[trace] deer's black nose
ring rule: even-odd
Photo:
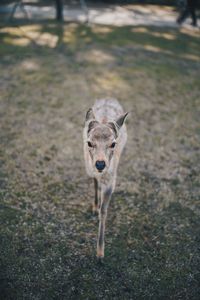
[[[105,161],[96,161],[96,168],[100,171],[102,171],[105,167]]]

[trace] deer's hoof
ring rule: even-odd
[[[104,257],[103,256],[101,257],[102,256],[97,256],[97,261],[99,265],[103,265],[104,261]]]
[[[103,259],[104,257],[104,250],[100,248],[98,248],[97,251],[97,258],[99,259]]]
[[[99,212],[98,206],[95,206],[95,204],[92,208],[92,212],[94,216],[98,216]]]

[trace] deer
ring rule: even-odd
[[[89,176],[93,178],[94,182],[95,197],[93,203],[93,213],[99,215],[99,223],[97,243],[97,258],[102,262],[104,257],[105,244],[104,239],[107,214],[108,207],[110,202],[111,196],[114,191],[116,183],[117,171],[120,158],[121,155],[127,140],[127,132],[125,122],[128,112],[124,113],[123,109],[118,100],[110,98],[98,99],[90,109],[86,112],[85,123],[83,133],[83,140],[84,156],[86,171]]]

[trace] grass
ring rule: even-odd
[[[0,293],[2,299],[167,299],[199,299],[199,231],[200,227],[199,210],[200,183],[199,154],[199,103],[200,95],[199,88],[200,54],[199,34],[195,31],[153,27],[117,27],[70,24],[59,25],[44,22],[36,24],[25,24],[0,27],[0,76],[1,80],[0,109],[1,119],[0,146],[0,198]],[[109,209],[106,236],[106,254],[104,264],[99,266],[95,256],[98,221],[91,213],[91,205],[94,194],[92,182],[85,174],[82,151],[82,129],[86,112],[96,98],[107,96],[117,97],[126,109],[131,111],[127,124],[129,137],[125,153],[120,164],[116,189]]]

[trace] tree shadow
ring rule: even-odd
[[[87,26],[73,23],[61,24],[57,24],[54,22],[31,23],[27,22],[20,26],[10,26],[8,31],[5,26],[1,28],[0,37],[2,41],[1,51],[5,48],[7,52],[12,52],[12,47],[24,50],[28,47],[34,46],[51,48],[55,51],[61,49],[73,49],[74,54],[82,47],[101,47],[105,46],[105,50],[115,46],[119,47],[125,45],[128,47],[138,48],[142,51],[180,58],[182,59],[198,61],[199,57],[199,51],[198,34],[187,31],[180,31],[176,29],[152,27],[148,26],[125,26],[121,27],[107,26]]]

